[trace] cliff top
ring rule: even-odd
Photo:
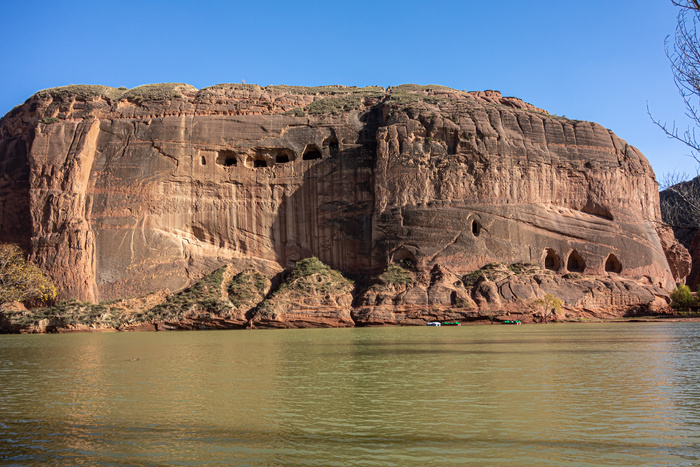
[[[350,96],[384,98],[396,100],[407,100],[407,96],[440,98],[447,99],[457,99],[472,98],[487,102],[507,105],[547,113],[515,97],[503,97],[499,91],[490,90],[484,91],[461,91],[441,85],[404,84],[390,87],[372,86],[363,87],[334,85],[307,87],[303,86],[279,85],[260,86],[255,84],[235,83],[223,83],[199,89],[185,83],[159,83],[144,85],[129,89],[124,87],[117,88],[101,85],[71,85],[40,90],[28,99],[63,99],[72,97],[78,100],[92,100],[101,98],[113,101],[129,101],[138,102],[183,99],[193,99],[197,101],[205,101],[225,97],[240,97],[243,92],[256,95],[285,95],[312,96],[318,98],[340,98]]]
[[[88,102],[103,101],[111,106],[161,104],[168,102],[172,108],[178,100],[203,110],[235,102],[243,103],[248,111],[253,103],[264,104],[262,111],[252,113],[286,113],[294,116],[333,114],[366,108],[380,103],[402,105],[418,102],[437,103],[441,101],[475,101],[541,113],[547,115],[546,111],[514,97],[503,97],[499,91],[462,91],[439,85],[404,84],[385,88],[380,86],[361,87],[336,85],[310,87],[282,85],[261,86],[253,84],[234,83],[220,84],[199,89],[184,83],[162,83],[144,85],[129,89],[124,87],[116,88],[100,85],[72,85],[41,90],[6,115],[12,115],[28,104],[34,104],[32,110],[45,109],[44,118],[70,118],[60,109],[51,109],[49,103]]]

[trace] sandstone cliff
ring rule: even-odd
[[[315,88],[226,84],[198,90],[185,84],[164,84],[121,90],[100,86],[73,86],[40,91],[0,120],[0,241],[20,243],[55,280],[64,298],[98,301],[138,296],[160,290],[178,291],[225,263],[234,274],[251,267],[269,279],[311,255],[367,285],[369,292],[356,292],[356,316],[377,314],[371,280],[393,263],[408,262],[425,284],[394,293],[393,305],[425,314],[430,302],[453,310],[453,300],[422,297],[453,295],[468,303],[476,298],[448,281],[429,278],[436,267],[444,277],[460,277],[491,263],[531,263],[559,277],[570,272],[620,283],[634,283],[648,291],[648,306],[688,273],[687,257],[671,269],[666,256],[676,247],[672,239],[662,243],[656,228],[660,220],[658,191],[653,172],[642,154],[600,125],[553,116],[518,99],[502,97],[497,91],[465,92],[438,86],[403,85],[386,89],[332,86]],[[586,304],[600,309],[639,301],[615,292]]]
[[[683,254],[682,248],[685,247],[689,252],[692,261],[692,267],[685,282],[694,290],[700,285],[700,237],[698,233],[700,229],[700,175],[692,180],[681,182],[667,188],[660,193],[660,201],[662,220],[669,225],[668,231],[672,230],[674,236],[679,242],[672,251],[679,251]],[[669,256],[669,262],[673,270],[673,259]]]

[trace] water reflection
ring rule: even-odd
[[[488,464],[507,461],[525,465],[572,463],[621,465],[691,463],[698,462],[700,378],[698,374],[698,323],[634,324],[603,325],[495,326],[452,328],[386,328],[288,331],[148,333],[40,336],[0,336],[0,443],[0,461],[73,465],[114,462],[134,464],[269,463],[330,464],[474,462]]]

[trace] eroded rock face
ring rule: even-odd
[[[40,92],[0,120],[0,240],[22,243],[55,280],[63,297],[94,301],[135,296],[163,289],[178,290],[224,263],[238,272],[250,266],[271,277],[305,257],[316,256],[335,269],[360,278],[375,276],[393,261],[410,260],[423,275],[438,268],[457,277],[493,262],[531,262],[555,271],[618,277],[668,289],[686,269],[668,264],[666,256],[675,244],[662,244],[654,225],[660,220],[657,184],[645,156],[599,125],[552,116],[515,98],[505,98],[495,91],[468,93],[441,87],[401,86],[389,89],[261,87],[253,85],[220,85],[200,90],[184,85],[153,85],[124,91],[103,87],[70,87]],[[506,297],[486,283],[473,298],[452,283],[438,282],[425,291],[406,291],[401,303],[454,310],[453,297],[461,297],[476,308]],[[375,314],[367,320],[381,321],[376,304],[366,304]]]
[[[667,249],[667,255],[672,271],[677,268],[675,264],[679,264],[688,277],[686,283],[694,289],[698,286],[700,274],[700,253],[698,249],[700,242],[697,235],[700,228],[700,176],[691,180],[682,182],[667,188],[660,193],[660,203],[662,219],[668,226],[659,232],[663,243],[667,237],[673,240],[674,235],[677,242],[673,247]]]
[[[429,275],[418,276],[413,283],[398,285],[378,283],[370,287],[363,295],[360,303],[352,313],[357,326],[369,326],[387,324],[423,325],[430,321],[459,321],[464,322],[514,318],[526,321],[541,321],[545,319],[534,304],[535,300],[549,294],[560,299],[564,310],[560,315],[549,317],[553,321],[575,318],[616,318],[642,313],[659,312],[668,305],[668,293],[663,289],[653,285],[620,277],[615,274],[593,277],[571,273],[563,275],[532,265],[510,266],[494,265],[475,273],[459,277],[436,266]]]
[[[355,324],[351,316],[351,310],[353,299],[354,284],[337,271],[333,270],[313,256],[298,262],[285,281],[273,294],[258,306],[251,319],[251,325],[257,327],[289,328],[328,327],[353,327]]]

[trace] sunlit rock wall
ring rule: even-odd
[[[223,263],[254,267],[271,275],[303,258],[315,255],[334,268],[361,278],[381,272],[390,261],[409,260],[425,271],[438,263],[458,275],[492,262],[533,262],[564,273],[615,274],[644,279],[651,284],[672,287],[673,279],[655,228],[659,215],[657,186],[650,165],[638,151],[597,124],[554,117],[519,100],[501,97],[497,92],[467,93],[440,87],[401,86],[394,88],[305,88],[220,85],[198,91],[187,85],[152,85],[125,91],[100,86],[59,88],[38,93],[0,120],[0,240],[21,243],[54,278],[64,297],[96,301],[138,295],[162,289],[177,290]]]

